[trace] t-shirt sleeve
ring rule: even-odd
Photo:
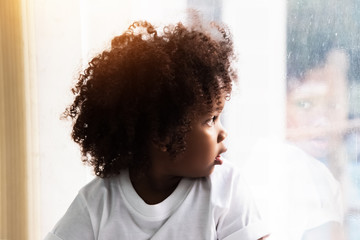
[[[222,214],[218,223],[217,230],[218,239],[227,240],[233,240],[237,239],[246,240],[256,240],[268,235],[269,235],[269,231],[267,227],[263,222],[261,218],[252,196],[250,191],[248,187],[243,179],[238,177],[233,180],[230,186],[231,190],[228,196],[228,203]]]
[[[95,239],[92,226],[90,217],[87,206],[85,200],[80,193],[74,200],[65,214],[55,226],[53,230],[45,237],[45,240],[75,240],[84,239],[91,240]]]
[[[310,229],[327,223],[334,222],[341,224],[343,223],[343,202],[341,190],[340,185],[330,172],[326,167],[326,166],[319,162],[318,165],[320,166],[317,168],[309,168],[312,174],[313,184],[317,191],[318,198],[321,202],[321,206],[315,209],[311,212],[311,216],[308,221],[307,228]]]

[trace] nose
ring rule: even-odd
[[[323,116],[319,116],[316,118],[314,118],[313,123],[312,121],[314,127],[318,127],[316,128],[323,127],[330,127],[331,125],[331,119],[329,117]]]
[[[228,135],[226,130],[222,127],[221,126],[220,131],[218,135],[217,142],[219,143],[223,141],[227,136]]]

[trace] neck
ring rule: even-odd
[[[139,174],[134,171],[130,170],[130,179],[135,190],[140,197],[148,204],[156,204],[161,202],[167,198],[175,190],[179,183],[182,177],[170,175],[166,169],[166,166],[169,161],[172,161],[167,153],[155,150],[150,153],[152,153],[150,158],[151,164],[150,168],[143,174]]]
[[[156,204],[161,202],[167,198],[175,190],[181,179],[181,177],[173,177],[162,175],[158,175],[154,172],[150,171],[144,174],[136,174],[132,171],[130,171],[130,179],[135,190],[140,197],[148,204]]]

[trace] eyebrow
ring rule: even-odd
[[[222,106],[220,106],[215,109],[213,110],[216,111],[222,111],[224,107]]]
[[[218,108],[214,108],[206,112],[209,114],[211,114],[215,112],[221,112],[223,109],[223,107],[216,107]]]
[[[200,108],[200,112],[202,112],[202,114],[211,114],[215,112],[221,112],[224,108],[224,106],[220,106],[218,105],[215,107],[214,105],[212,109],[203,109],[201,110]]]

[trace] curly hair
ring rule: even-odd
[[[134,22],[126,32],[111,41],[111,48],[94,57],[89,63],[87,68],[81,73],[76,84],[72,90],[75,97],[73,102],[62,115],[66,118],[70,117],[73,122],[72,137],[74,141],[80,145],[83,162],[89,163],[94,169],[96,175],[103,178],[118,175],[121,169],[130,168],[138,170],[143,170],[150,165],[148,151],[150,143],[163,144],[172,157],[186,150],[185,136],[191,130],[190,125],[192,117],[200,109],[217,103],[224,94],[231,95],[232,83],[236,78],[236,73],[232,67],[232,61],[234,57],[232,40],[228,30],[223,27],[213,24],[207,29],[202,25],[187,27],[180,23],[164,27],[161,35],[150,22]]]
[[[289,0],[287,7],[288,12],[287,17],[287,73],[288,87],[291,86],[291,81],[295,80],[302,81],[305,75],[309,70],[324,66],[327,57],[330,51],[336,49],[344,51],[349,56],[350,66],[348,77],[350,81],[359,81],[360,69],[360,45],[358,44],[360,36],[359,31],[360,30],[359,7],[353,0],[350,0],[347,5],[340,1],[330,0],[325,4],[320,0]]]

